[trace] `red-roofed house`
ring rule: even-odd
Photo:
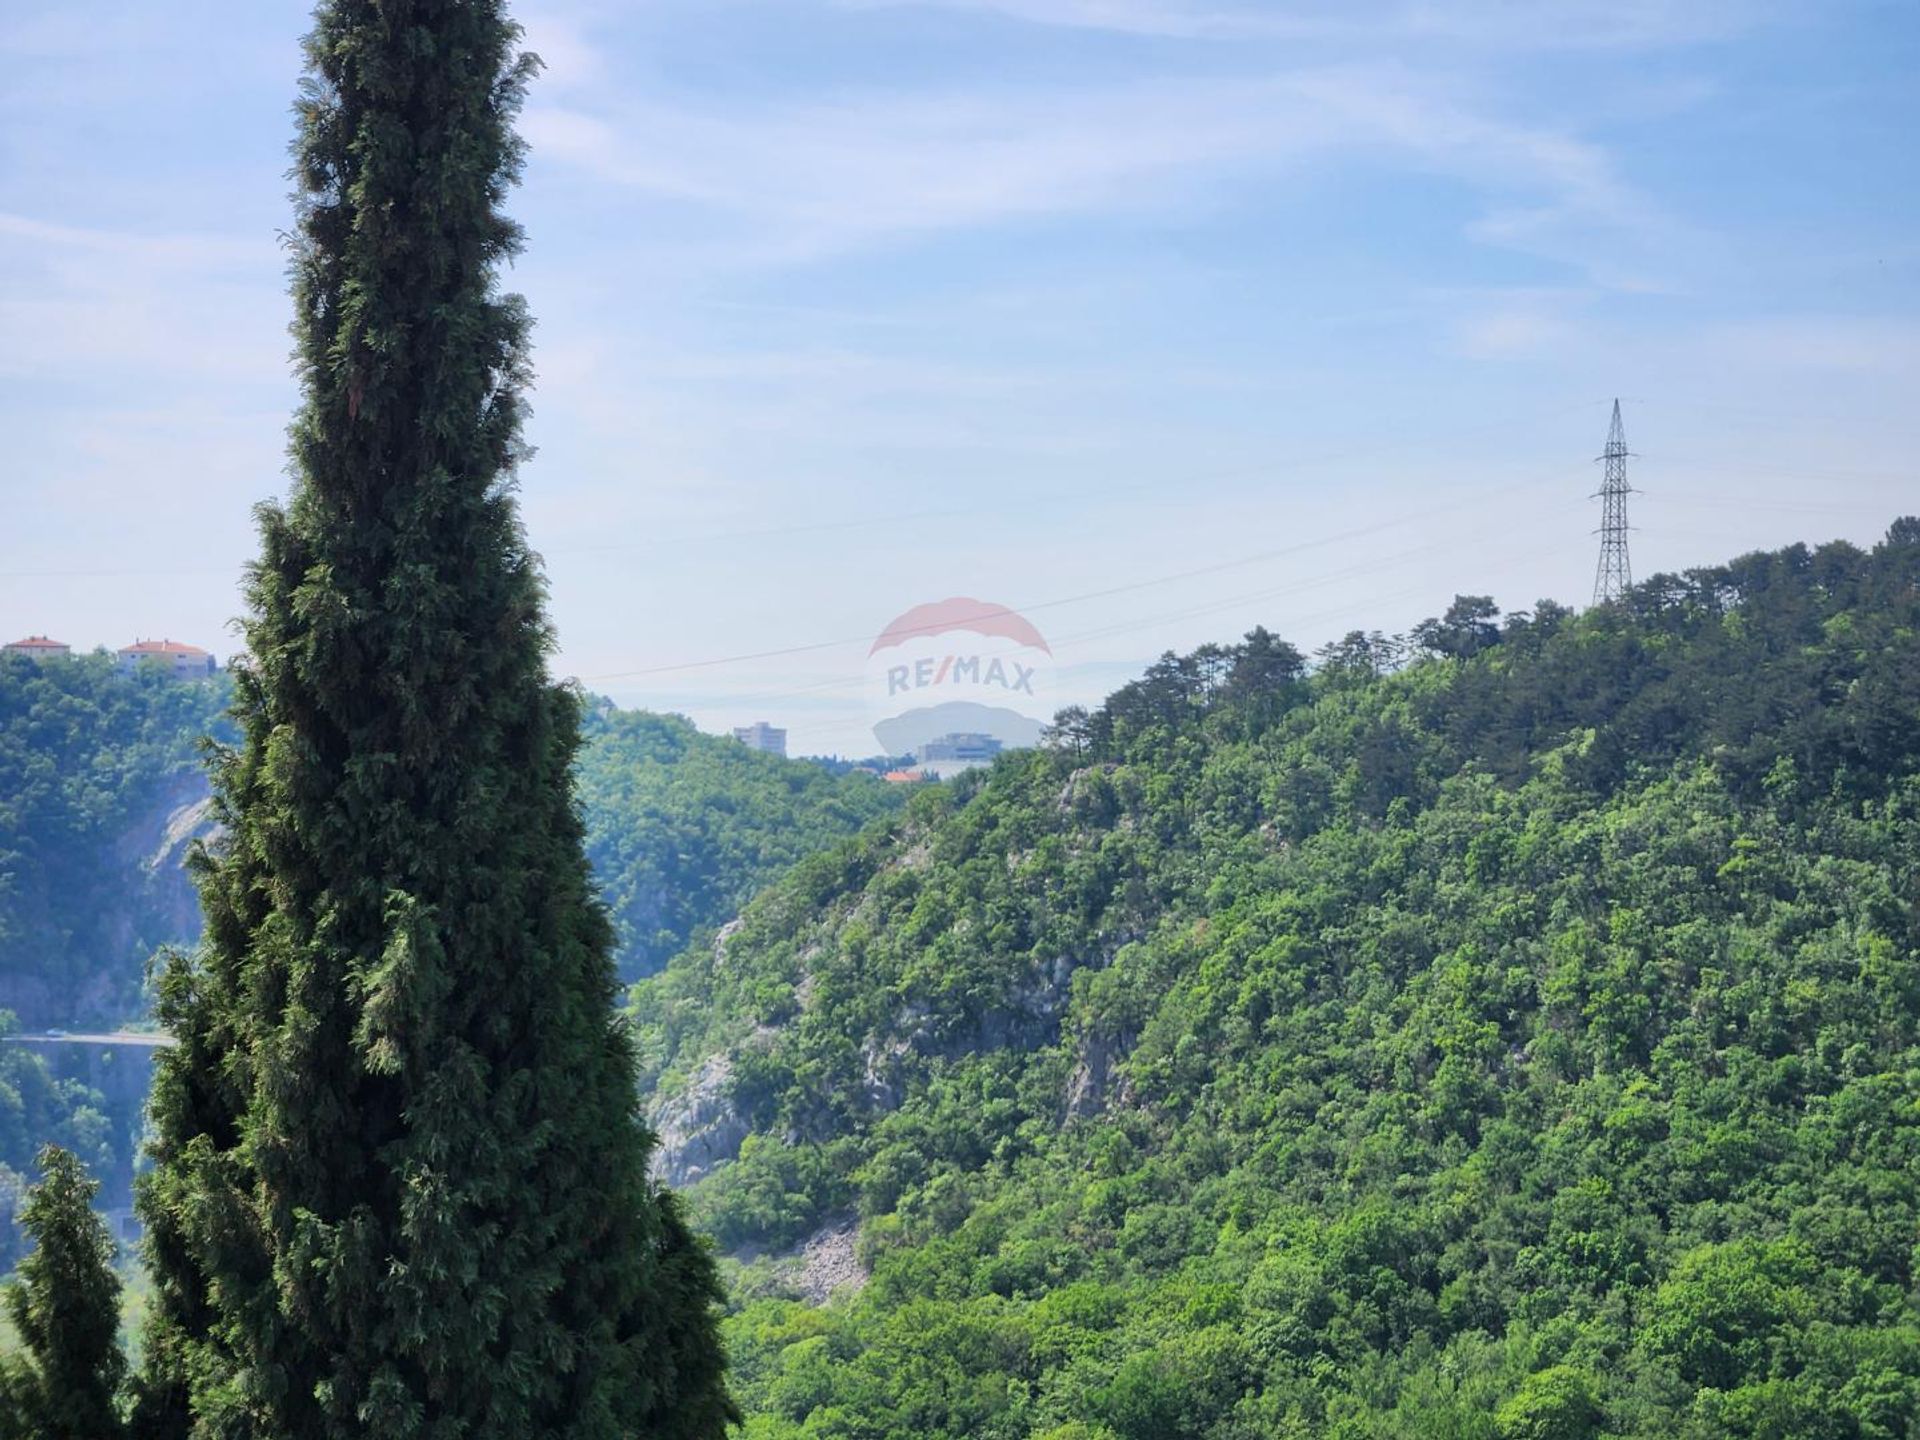
[[[38,661],[66,658],[72,653],[69,645],[43,636],[30,636],[3,646],[3,653],[21,655]]]
[[[116,654],[122,671],[132,671],[137,665],[152,664],[162,666],[170,677],[177,679],[197,679],[212,676],[218,668],[214,657],[202,648],[169,640],[154,641],[142,640],[121,649]]]

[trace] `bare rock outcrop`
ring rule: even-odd
[[[793,1281],[794,1287],[802,1299],[820,1306],[840,1293],[856,1293],[867,1281],[868,1273],[859,1260],[857,1249],[857,1221],[851,1217],[822,1228],[804,1242],[798,1251],[798,1267]]]
[[[1124,1075],[1117,1074],[1117,1066],[1131,1050],[1135,1041],[1132,1035],[1111,1036],[1096,1034],[1085,1037],[1080,1045],[1078,1062],[1068,1081],[1065,1094],[1065,1117],[1068,1121],[1097,1117],[1112,1105],[1125,1106],[1131,1101],[1131,1090]]]
[[[657,1101],[651,1120],[659,1140],[650,1168],[656,1180],[675,1187],[687,1186],[737,1157],[752,1127],[731,1098],[733,1066],[726,1054],[715,1054],[702,1063],[683,1088]]]

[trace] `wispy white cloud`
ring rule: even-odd
[[[189,268],[255,263],[272,254],[270,247],[238,237],[215,234],[151,234],[63,224],[20,214],[0,212],[0,237],[39,246],[56,264],[64,257],[109,255],[125,261],[162,267]],[[93,267],[84,263],[79,267],[90,272]]]
[[[1503,50],[1635,49],[1691,43],[1732,34],[1760,20],[1764,7],[1750,0],[1536,0],[1524,5],[1505,0],[1262,0],[1258,3],[1211,0],[834,0],[845,8],[876,9],[923,7],[987,13],[1026,23],[1162,38],[1290,40],[1369,45],[1449,42]]]
[[[1623,230],[1654,224],[1654,209],[1621,180],[1605,150],[1577,137],[1505,119],[1400,64],[1383,63],[1304,69],[1245,79],[1190,79],[1032,90],[951,90],[939,95],[873,93],[721,111],[600,93],[531,109],[525,125],[539,163],[578,168],[601,180],[719,219],[734,260],[779,263],[847,253],[907,237],[1066,216],[1193,207],[1209,195],[1264,193],[1261,185],[1286,169],[1343,156],[1380,156],[1483,188],[1490,206],[1476,238],[1517,248],[1567,248],[1566,232],[1586,226]]]
[[[1468,358],[1495,361],[1531,359],[1557,347],[1575,334],[1575,314],[1592,295],[1584,290],[1513,288],[1469,292],[1443,297],[1443,303],[1455,308],[1454,337],[1456,351]]]
[[[1555,260],[1606,289],[1644,293],[1677,288],[1670,274],[1680,253],[1698,239],[1683,221],[1669,214],[1625,178],[1612,154],[1602,145],[1561,129],[1512,120],[1457,92],[1424,88],[1420,78],[1400,66],[1371,69],[1345,68],[1304,82],[1323,105],[1346,118],[1352,144],[1394,153],[1411,166],[1454,177],[1479,188],[1486,210],[1464,228],[1467,238],[1483,244]]]
[[[1011,220],[1151,203],[1195,169],[1289,148],[1275,121],[1283,96],[1267,88],[1154,85],[1119,91],[850,97],[757,110],[702,111],[659,103],[612,102],[597,111],[536,107],[527,116],[527,133],[541,159],[581,166],[601,179],[742,218],[759,229],[758,243],[795,257],[853,249],[889,236],[967,228]],[[1305,148],[1314,121],[1294,103],[1292,147]]]
[[[62,224],[0,211],[0,334],[32,342],[0,345],[0,374],[91,381],[143,370],[151,386],[179,384],[188,375],[209,379],[254,381],[287,374],[286,310],[281,256],[270,236],[257,239],[221,234],[141,233]]]

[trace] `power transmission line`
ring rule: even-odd
[[[1173,504],[1193,504],[1196,487],[1303,472],[1309,467],[1391,454],[1431,443],[1430,437],[1409,436],[1314,452],[1291,458],[1290,469],[1274,463],[1249,465],[1179,477],[1160,476],[1120,485],[1108,480],[1023,496],[1022,505],[1099,501],[1141,492]],[[1004,509],[998,500],[905,513],[893,511],[843,519],[743,528],[652,533],[641,539],[536,546],[535,553],[543,560],[658,548],[677,549],[694,544],[732,544],[742,541],[882,527],[897,528],[903,523],[948,519]],[[24,579],[160,579],[238,576],[253,562],[252,552],[228,565],[162,568],[130,567],[54,567],[0,570],[0,581]],[[1449,432],[1451,438],[1460,439],[1512,428],[1512,420],[1503,419]],[[1543,412],[1549,416],[1585,411],[1605,402],[1588,400],[1568,404]]]
[[[1121,625],[1112,625],[1056,637],[1055,643],[1065,645],[1148,628],[1161,623],[1213,613],[1255,600],[1312,589],[1320,583],[1365,571],[1394,571],[1408,558],[1453,548],[1452,540],[1426,545],[1398,555],[1383,557],[1373,565],[1334,572],[1300,583],[1228,599],[1193,608],[1140,617]],[[856,690],[868,683],[863,675],[838,675],[830,678],[748,693],[718,692],[700,697],[700,708],[739,707],[810,698],[823,692]],[[1285,616],[1288,632],[1294,627],[1351,614],[1352,601],[1328,608]],[[1482,569],[1482,574],[1507,574],[1517,561],[1533,560],[1538,553],[1530,541],[1507,553],[1503,561]],[[1423,579],[1411,585],[1371,596],[1375,604],[1409,599],[1431,592],[1431,582]],[[1146,663],[1138,657],[1116,663]]]
[[[1225,572],[1291,555],[1317,550],[1329,544],[1361,538],[1441,515],[1540,483],[1531,478],[1461,497],[1417,512],[1411,512],[1336,533],[1203,566],[1070,595],[1018,605],[988,605],[971,618],[980,620],[1032,613],[1143,590]],[[633,679],[793,656],[871,642],[871,631],[860,634],[764,650],[578,677],[584,683]]]

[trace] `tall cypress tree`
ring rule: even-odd
[[[200,863],[206,939],[167,968],[160,1006],[180,1043],[163,1058],[154,1103],[156,1170],[142,1194],[157,1288],[136,1420],[142,1435],[377,1440],[717,1436],[727,1423],[710,1262],[646,1174],[651,1139],[637,1115],[633,1055],[615,1019],[611,929],[592,892],[569,781],[578,739],[577,696],[547,679],[542,580],[521,534],[510,487],[519,447],[527,317],[496,279],[521,236],[500,208],[522,158],[511,125],[533,66],[498,0],[323,0],[310,38],[295,150],[300,212],[293,268],[304,404],[292,429],[295,486],[285,507],[264,506],[235,704],[242,740],[214,766],[225,841]]]
[[[49,1145],[37,1157],[43,1179],[30,1193],[20,1218],[35,1247],[19,1267],[19,1279],[4,1294],[4,1307],[25,1348],[22,1356],[0,1358],[0,1440],[111,1440],[122,1432],[116,1403],[126,1366],[118,1345],[120,1284],[113,1270],[114,1242],[90,1205],[97,1188],[73,1154]]]

